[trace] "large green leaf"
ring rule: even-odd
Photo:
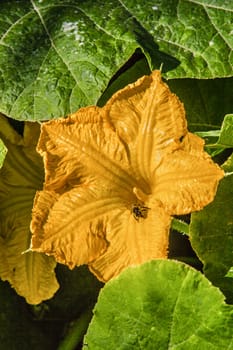
[[[108,282],[100,293],[98,301],[94,310],[94,316],[84,340],[83,350],[107,350],[111,349],[126,350],[144,349],[148,350],[161,349],[193,350],[200,349],[218,350],[227,349],[233,349],[233,336],[232,332],[233,312],[233,307],[224,303],[224,297],[218,289],[212,286],[208,280],[200,273],[182,263],[166,260],[156,260],[134,268],[129,268],[118,277]]]
[[[190,237],[191,243],[200,260],[203,262],[205,274],[213,281],[222,277],[223,278],[233,264],[233,183],[233,175],[229,173],[220,183],[214,202],[210,204],[201,211],[196,213],[193,213],[191,217],[190,232]]]
[[[201,78],[222,77],[231,76],[233,72],[232,69],[233,57],[232,53],[233,39],[232,33],[233,9],[233,4],[231,0],[203,0],[199,1],[195,0],[190,1],[180,0],[161,0],[157,1],[151,0],[146,1],[136,0],[123,0],[124,5],[128,10],[150,34],[159,45],[159,49],[163,52],[179,60],[180,64],[175,70],[168,72],[167,76],[170,78],[192,77]],[[152,48],[151,57],[155,49]]]
[[[233,226],[232,222],[233,214],[233,172],[233,156],[232,154],[222,166],[226,173],[225,177],[220,184],[214,201],[200,212],[191,214],[190,237],[191,243],[200,260],[204,263],[204,273],[217,285],[223,290],[228,299],[232,302],[233,298],[233,282],[232,275],[228,275],[233,263]],[[224,120],[215,140],[207,146],[211,152],[220,152],[227,148],[233,148],[233,119],[231,114],[225,116]],[[212,130],[206,133],[206,140],[211,139],[208,135],[214,134]]]
[[[193,132],[197,131],[216,130],[220,129],[223,120],[225,115],[232,112],[233,108],[232,102],[233,78],[227,78],[223,79],[173,79],[168,81],[168,85],[173,92],[176,93],[184,104],[187,116],[188,124],[189,129]]]
[[[105,88],[110,78],[114,73],[133,53],[138,45],[136,37],[129,28],[130,24],[125,27],[118,23],[132,22],[127,11],[116,0],[108,2],[96,1],[87,1],[83,2],[54,0],[49,2],[23,0],[19,1],[1,1],[0,15],[3,22],[0,52],[0,65],[2,73],[0,84],[1,110],[7,114],[19,119],[47,119],[64,115],[84,105],[94,104]],[[103,28],[101,24],[104,18],[105,23]]]
[[[85,105],[96,104],[112,76],[133,54],[138,47],[145,53],[151,69],[162,65],[169,78],[192,77],[203,78],[231,76],[233,72],[231,51],[232,41],[230,34],[233,5],[228,0],[190,2],[161,0],[155,4],[152,0],[145,2],[140,0],[82,1],[68,0],[32,1],[2,0],[0,10],[1,25],[0,32],[0,111],[17,119],[24,120],[44,120],[66,115]]]

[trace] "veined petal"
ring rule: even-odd
[[[184,108],[178,97],[171,92],[166,84],[162,82],[160,71],[155,71],[149,76],[145,76],[116,93],[109,101],[104,108],[109,121],[113,124],[120,137],[125,143],[129,149],[130,160],[137,176],[141,176],[147,182],[151,180],[151,173],[155,167],[159,164],[164,153],[168,153],[179,146],[179,139],[186,134],[187,130]]]
[[[90,263],[100,255],[107,249],[109,243],[106,237],[109,227],[109,221],[114,212],[125,210],[123,203],[122,198],[109,190],[105,192],[100,192],[98,188],[91,185],[83,185],[59,195],[50,191],[42,191],[38,193],[34,203],[33,216],[31,224],[31,229],[33,233],[32,243],[31,247],[33,251],[43,252],[49,255],[53,255],[57,261],[66,264],[71,268],[75,266]]]
[[[32,252],[23,253],[28,247],[29,238],[24,236],[26,231],[30,237],[29,226],[29,222],[28,217],[22,216],[19,218],[15,217],[14,221],[10,220],[9,224],[13,227],[8,227],[8,233],[11,228],[11,236],[4,240],[0,235],[0,274],[3,281],[7,280],[20,296],[24,296],[29,304],[38,304],[45,299],[48,299],[52,297],[59,287],[58,283],[55,276],[54,271],[56,264],[54,259],[43,254]],[[4,218],[4,225],[8,220]],[[1,224],[1,233],[3,228]]]
[[[31,237],[31,233],[29,228],[31,217],[31,211],[36,190],[42,187],[43,177],[43,168],[42,161],[35,149],[40,129],[39,123],[25,123],[23,136],[20,135],[11,127],[6,118],[0,115],[0,135],[6,145],[8,151],[3,166],[0,171],[0,276],[3,280],[7,280],[16,291],[26,299],[28,303],[37,304],[44,300],[52,297],[58,288],[54,270],[57,262],[52,258],[41,254],[33,253],[24,253],[29,247]]]
[[[37,148],[44,158],[46,173],[45,189],[53,190],[57,192],[63,192],[84,182],[89,182],[97,177],[101,178],[103,183],[109,183],[111,187],[128,191],[132,184],[135,180],[130,173],[130,169],[125,148],[118,136],[112,129],[107,121],[102,117],[100,108],[96,107],[88,107],[81,109],[76,113],[65,119],[60,119],[51,121],[42,125],[41,134]]]
[[[154,177],[153,192],[152,196],[163,203],[166,211],[172,215],[181,215],[202,209],[205,206],[213,200],[217,189],[218,182],[224,175],[224,173],[217,164],[213,162],[206,152],[203,151],[203,141],[198,137],[192,134],[188,134],[184,139],[182,147],[172,153],[165,156],[159,167],[155,170]]]
[[[110,223],[110,229],[107,233],[106,237],[109,243],[106,251],[96,259],[93,263],[89,264],[89,269],[96,275],[98,279],[105,282],[117,275],[128,266],[134,266],[142,263],[146,261],[158,258],[167,258],[168,242],[168,235],[170,224],[170,217],[158,203],[149,209],[145,219],[142,218],[137,221],[133,215],[128,211],[121,213],[117,216],[113,217]]]

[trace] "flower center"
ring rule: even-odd
[[[137,204],[133,204],[131,211],[135,219],[135,220],[139,221],[140,217],[141,218],[145,219],[147,216],[148,210],[151,209],[147,207],[138,203]]]

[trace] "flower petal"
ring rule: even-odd
[[[31,229],[33,233],[32,246],[32,251],[44,252],[55,257],[57,261],[66,264],[71,268],[75,266],[90,263],[105,251],[109,243],[106,238],[106,234],[108,227],[109,217],[113,215],[113,211],[119,212],[118,208],[122,206],[122,199],[110,192],[103,193],[99,193],[98,186],[84,184],[86,186],[79,186],[61,195],[47,191],[42,191],[38,193],[34,203],[33,216],[31,224]]]
[[[180,138],[185,135],[187,131],[184,107],[176,95],[171,92],[166,84],[162,82],[160,71],[155,71],[149,76],[145,76],[116,93],[109,101],[104,108],[109,121],[113,124],[120,137],[127,145],[129,149],[131,163],[136,172],[140,172],[140,174],[146,181],[150,181],[150,174],[160,161],[163,155],[178,147]]]
[[[130,169],[125,148],[118,136],[112,129],[109,124],[101,115],[101,109],[97,107],[88,107],[79,110],[78,112],[65,119],[53,120],[42,125],[41,134],[37,148],[40,154],[44,157],[46,176],[44,188],[56,191],[62,193],[86,181],[88,182],[97,176],[101,178],[103,183],[110,183],[112,188],[122,188],[122,191],[128,191],[132,182],[136,182],[130,174]]]
[[[189,133],[184,139],[181,148],[165,156],[159,167],[155,170],[154,177],[153,193],[154,197],[162,202],[166,211],[172,215],[181,215],[196,211],[201,209],[213,200],[217,189],[218,181],[224,176],[224,172],[220,169],[218,165],[213,162],[206,152],[203,151],[203,141],[198,137]]]
[[[110,223],[110,228],[107,233],[106,237],[109,243],[107,250],[90,264],[89,265],[90,270],[96,275],[98,279],[105,282],[117,275],[128,266],[134,266],[142,263],[146,261],[158,258],[167,258],[168,242],[168,235],[170,224],[170,217],[158,203],[148,210],[148,214],[145,219],[141,218],[138,222],[129,211],[127,212],[121,213],[117,216],[113,217]]]
[[[25,253],[29,246],[31,237],[31,233],[29,228],[31,217],[31,211],[36,190],[42,187],[43,177],[43,166],[41,158],[36,151],[35,147],[38,139],[40,128],[39,124],[35,123],[25,122],[23,136],[19,135],[10,125],[7,119],[0,115],[0,136],[3,140],[8,150],[3,166],[0,171],[0,275],[3,280],[7,280],[16,291],[20,295],[26,299],[28,303],[35,304],[41,303],[43,300],[51,298],[59,287],[56,278],[54,271],[57,262],[52,258],[41,254],[33,253]]]

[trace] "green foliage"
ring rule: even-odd
[[[223,122],[219,137],[218,144],[225,147],[226,148],[232,148],[233,146],[233,137],[232,139],[233,131],[233,116],[232,114],[230,115],[226,115]]]
[[[129,268],[117,278],[107,283],[99,296],[98,302],[94,310],[94,315],[84,340],[83,349],[98,350],[118,349],[123,350],[147,349],[151,350],[158,349],[208,349],[212,350],[233,349],[232,344],[233,337],[232,333],[233,307],[224,303],[224,297],[217,288],[212,287],[210,282],[198,272],[184,264],[173,261],[160,260],[150,262],[135,268]]]
[[[190,226],[190,236],[191,244],[201,260],[204,264],[204,270],[206,275],[213,281],[218,277],[224,277],[227,273],[231,266],[233,266],[233,224],[232,220],[233,214],[233,175],[228,175],[221,181],[214,201],[198,213],[193,213]]]
[[[219,130],[225,115],[232,112],[232,94],[233,78],[217,79],[174,79],[168,81],[169,86],[173,92],[177,94],[182,101],[184,103],[187,115],[189,129],[193,132],[200,131]]]
[[[14,237],[23,244],[23,251],[29,248],[30,240],[29,222],[34,193],[43,182],[40,160],[34,160],[35,145],[28,158],[21,141],[25,128],[24,121],[42,121],[67,115],[81,107],[94,104],[104,105],[114,92],[154,69],[160,68],[172,91],[178,95],[186,109],[189,130],[195,132],[205,140],[207,152],[225,169],[226,175],[221,182],[214,201],[201,211],[173,221],[172,229],[188,234],[193,250],[182,251],[182,259],[186,265],[172,261],[154,261],[135,268],[130,268],[117,278],[109,282],[101,291],[83,346],[83,350],[136,349],[211,349],[232,349],[233,319],[232,306],[224,303],[224,295],[228,303],[233,304],[233,189],[233,134],[232,99],[233,81],[232,40],[233,5],[231,0],[202,0],[189,2],[184,0],[120,0],[64,0],[2,0],[0,6],[0,113],[4,113],[8,118],[0,127],[0,228],[0,246],[5,253],[16,246],[11,240],[12,236],[3,229],[5,225],[14,229]],[[84,267],[70,271],[59,265],[55,271],[61,287],[53,298],[36,306],[30,306],[10,288],[6,282],[0,281],[0,340],[2,349],[59,349],[68,350],[81,348],[82,338],[87,328],[91,313],[102,285]],[[25,258],[19,251],[17,259],[22,260],[25,280],[24,286],[37,292],[37,280],[32,276],[37,276],[39,269],[33,270],[34,262]],[[8,265],[5,255],[1,254],[0,263],[4,273],[9,272],[13,283],[18,260],[10,259]],[[194,260],[193,267],[203,265],[204,276],[187,265]],[[28,132],[27,137],[35,142],[34,133]],[[19,180],[14,180],[12,176],[13,169],[18,174]],[[10,146],[12,152],[5,157],[6,151]],[[13,211],[13,219],[5,213]]]
[[[158,68],[163,64],[163,70],[168,78],[205,78],[228,77],[232,75],[232,25],[232,4],[228,1],[204,1],[189,3],[185,1],[161,0],[156,4],[152,0],[145,2],[139,0],[83,1],[65,0],[67,1],[53,0],[48,2],[37,0],[31,1],[3,0],[1,4],[0,14],[1,18],[0,65],[1,69],[0,88],[0,111],[18,120],[44,120],[63,116],[83,106],[96,103],[106,88],[110,79],[133,54],[136,49],[140,49],[145,55],[151,69]]]

